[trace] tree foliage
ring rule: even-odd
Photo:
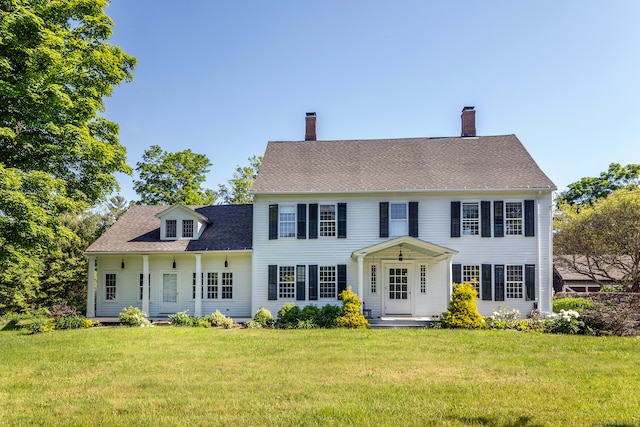
[[[104,12],[108,0],[57,0],[47,1],[25,0],[2,0],[0,4],[0,297],[6,297],[9,305],[24,306],[38,291],[37,273],[42,267],[40,256],[74,238],[73,232],[60,219],[64,214],[94,205],[118,187],[114,172],[130,173],[131,169],[126,165],[126,151],[117,138],[118,125],[97,115],[104,109],[103,98],[111,95],[115,86],[131,79],[136,60],[108,42],[114,24]]]
[[[250,192],[257,176],[263,157],[254,155],[248,158],[250,165],[242,167],[237,166],[232,178],[228,181],[228,185],[219,184],[218,197],[223,204],[251,204],[253,201],[253,197]]]
[[[448,328],[466,328],[473,329],[482,327],[482,317],[478,312],[476,304],[478,294],[472,284],[469,283],[453,284],[453,290],[447,311],[443,313],[442,326]]]
[[[178,152],[167,152],[162,150],[160,146],[154,145],[144,152],[142,162],[137,162],[136,169],[139,176],[139,180],[134,180],[134,189],[141,198],[139,203],[147,205],[171,205],[175,204],[194,205],[211,205],[216,201],[216,195],[211,189],[202,189],[202,184],[206,179],[206,174],[212,164],[206,155],[194,153],[189,149]]]
[[[639,188],[640,184],[640,164],[630,164],[626,166],[622,166],[616,163],[611,163],[608,170],[601,173],[599,177],[586,177],[569,185],[567,191],[561,193],[558,197],[558,202],[565,202],[572,205],[579,205],[592,204],[597,200],[606,197],[616,190],[624,188],[631,189]]]
[[[558,213],[553,221],[556,232],[554,239],[554,252],[574,271],[586,275],[599,284],[604,280],[620,281],[627,291],[640,292],[640,189],[622,189],[615,191],[605,198],[594,201],[592,205],[579,206],[564,202],[558,206]]]

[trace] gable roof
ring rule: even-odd
[[[353,140],[282,142],[269,142],[263,158],[259,173],[252,190],[253,193],[336,192],[424,191],[506,189],[536,189],[553,190],[557,188],[542,171],[515,135],[500,136]]]
[[[179,211],[185,212],[191,215],[201,221],[207,223],[209,222],[208,218],[203,215],[195,210],[181,204],[177,204],[167,208],[162,211],[155,214],[156,217],[161,219],[165,216],[173,213]]]
[[[210,221],[198,240],[189,240],[185,239],[165,241],[160,241],[160,219],[156,216],[166,210],[168,206],[146,206],[134,205],[114,224],[86,250],[86,254],[99,253],[156,252],[163,252],[233,250],[250,250],[252,246],[252,222],[253,212],[252,205],[222,205],[199,207],[186,207]]]

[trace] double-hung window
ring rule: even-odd
[[[480,220],[479,203],[462,203],[462,232],[463,236],[479,235],[480,226]]]
[[[196,299],[196,272],[192,273],[192,299]],[[201,273],[201,298],[205,298],[204,289],[204,273]]]
[[[105,299],[109,301],[116,300],[116,273],[107,273],[105,276]]]
[[[222,299],[233,299],[233,272],[222,272],[222,278],[221,295]]]
[[[523,298],[523,267],[520,265],[506,265],[506,298]]]
[[[290,299],[295,298],[295,266],[279,266],[278,289],[278,298]]]
[[[207,275],[207,299],[218,299],[218,272],[208,272]]]
[[[295,206],[280,206],[279,215],[279,225],[280,237],[296,237],[296,210]]]
[[[480,289],[480,265],[464,265],[462,268],[462,279],[463,283],[469,283],[473,285],[475,290],[479,295]]]
[[[522,202],[505,202],[505,229],[507,235],[522,235],[523,231],[523,213]]]
[[[327,298],[336,299],[336,266],[319,266],[319,284],[320,298]]]
[[[391,237],[396,237],[408,235],[407,207],[406,203],[397,204],[391,203],[389,206],[389,231]]]
[[[319,236],[329,236],[336,237],[336,216],[335,205],[319,205]]]

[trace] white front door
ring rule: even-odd
[[[164,273],[162,276],[162,296],[161,313],[176,313],[178,309],[178,288],[177,273]]]
[[[385,266],[385,315],[406,315],[411,314],[411,301],[410,270],[407,264],[393,264]]]

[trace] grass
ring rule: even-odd
[[[198,328],[158,327],[154,328],[100,328],[64,331],[30,336],[11,331],[0,332],[0,425],[83,425],[280,426],[466,426],[550,426],[567,425],[640,426],[640,338],[564,336],[507,331],[427,330],[222,330]]]

